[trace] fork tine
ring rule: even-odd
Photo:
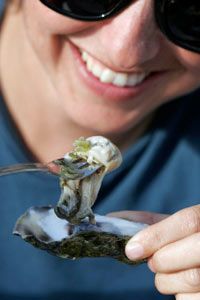
[[[61,178],[68,180],[74,180],[78,179],[80,180],[86,177],[90,176],[96,172],[101,166],[99,165],[90,165],[87,161],[82,159],[74,160],[73,160],[65,158],[63,159],[55,160],[54,163],[59,166],[60,166],[60,174]]]
[[[96,172],[96,171],[102,167],[99,166],[95,166],[91,168],[87,168],[83,169],[82,175],[83,173],[83,178],[90,176]]]
[[[85,162],[76,162],[78,163],[74,162],[74,166],[78,169],[82,169],[88,167],[89,165],[87,161],[83,161]]]

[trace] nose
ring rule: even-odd
[[[160,50],[160,44],[161,36],[155,22],[153,0],[136,0],[128,7],[118,15],[107,21],[100,29],[102,36],[100,37],[103,44],[102,47],[106,52],[111,64],[122,70],[130,70],[147,62],[150,61],[156,57]]]

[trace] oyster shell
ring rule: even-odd
[[[91,208],[95,201],[102,183],[103,177],[121,164],[122,160],[121,154],[118,148],[107,139],[100,136],[86,138],[81,138],[75,141],[73,151],[67,154],[62,158],[54,162],[60,167],[60,175],[61,196],[55,208],[49,207],[35,207],[31,208],[22,216],[18,220],[15,226],[14,234],[21,236],[24,240],[30,243],[34,246],[47,251],[57,256],[64,258],[99,257],[109,256],[129,264],[140,263],[130,261],[126,256],[124,251],[126,242],[135,234],[146,226],[145,224],[135,223],[117,218],[94,215]]]
[[[124,252],[126,242],[135,234],[148,225],[136,223],[117,218],[95,215],[96,224],[90,224],[87,220],[83,220],[80,224],[74,225],[71,224],[65,220],[57,217],[52,207],[48,206],[49,207],[32,207],[23,215],[18,220],[14,229],[14,234],[21,236],[21,238],[35,246],[59,257],[72,259],[86,257],[104,257],[108,256],[129,264],[135,264],[143,261],[134,262],[129,260],[126,256]]]

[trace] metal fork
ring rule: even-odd
[[[46,164],[40,163],[25,163],[13,165],[2,167],[0,167],[0,176],[4,176],[16,173],[27,172],[34,172],[38,171],[51,173],[51,174],[55,175],[60,176],[65,179],[68,180],[82,179],[91,175],[101,168],[101,167],[102,166],[93,164],[93,165],[88,164],[87,161],[81,160],[74,161],[68,160],[65,158],[59,158],[61,159],[54,160]]]

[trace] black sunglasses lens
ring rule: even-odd
[[[166,20],[166,24],[170,33],[174,39],[178,41],[180,45],[188,43],[188,49],[191,45],[191,49],[198,47],[200,52],[200,0],[171,0],[167,2],[164,13]]]
[[[76,16],[81,18],[82,17],[99,17],[104,14],[106,14],[110,12],[119,4],[120,0],[43,0],[42,2],[52,8],[64,14],[68,15]]]
[[[179,35],[180,33],[188,39],[199,38],[200,36],[200,1],[198,0],[180,0],[182,1],[177,1],[171,2],[171,5],[169,5],[168,10],[168,18],[169,26],[172,32],[175,34]]]

